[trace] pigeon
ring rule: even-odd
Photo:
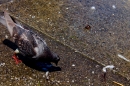
[[[60,60],[60,57],[55,53],[51,51],[47,45],[45,40],[33,31],[32,31],[29,26],[28,28],[26,25],[20,24],[21,23],[17,21],[12,18],[7,11],[2,12],[4,16],[0,15],[0,22],[5,26],[6,26],[10,34],[13,39],[14,43],[19,47],[14,51],[14,53],[13,57],[16,63],[17,64],[22,61],[18,58],[17,54],[22,54],[22,55],[34,60],[42,62],[52,62],[56,64],[57,65]]]

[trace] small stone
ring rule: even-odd
[[[70,8],[65,8],[68,9]]]
[[[60,83],[60,81],[57,81],[57,83]]]
[[[9,38],[8,35],[5,35],[5,38],[8,39]]]
[[[85,28],[85,29],[90,30],[91,28],[91,26],[90,25],[86,25]]]
[[[96,9],[94,5],[93,7],[92,5],[91,10],[95,10]]]
[[[32,16],[32,18],[35,18],[35,16]]]
[[[73,68],[75,65],[76,64],[72,64]]]
[[[74,80],[71,81],[74,82]]]
[[[111,8],[116,9],[116,6],[114,5],[111,6],[113,7]]]
[[[96,72],[92,71],[92,75],[93,74]]]
[[[0,63],[0,66],[5,66],[5,63]]]

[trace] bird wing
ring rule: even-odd
[[[18,46],[21,53],[26,56],[31,56],[33,58],[37,58],[37,60],[40,56],[40,58],[51,57],[50,55],[52,55],[51,52],[47,46],[47,45],[44,39],[43,39],[39,36],[33,32],[31,30],[30,32],[30,27],[28,27],[25,25],[20,24],[19,22],[12,19],[9,14],[5,11],[4,13],[4,17],[5,19],[4,23],[6,22],[5,26],[6,25],[8,29],[8,30],[13,38],[17,46]]]
[[[13,38],[17,46],[18,46],[21,53],[28,56],[32,56],[36,55],[36,53],[34,49],[34,47],[38,46],[37,45],[35,40],[30,31],[28,30],[23,26],[19,23],[17,22],[15,23],[14,21],[6,11],[4,13],[4,18],[2,18],[3,20],[2,19],[3,23],[5,24],[3,25],[6,25],[8,30],[11,35]],[[4,20],[5,18],[5,21],[3,21]],[[6,24],[5,23],[6,21]]]
[[[15,27],[15,23],[14,22],[7,12],[5,10],[4,15],[5,19],[8,31],[9,31],[12,37],[13,34],[13,28]]]
[[[16,25],[13,29],[13,38],[16,44],[19,48],[19,49],[21,52],[23,54],[27,56],[35,56],[36,54],[35,50],[33,49],[38,46],[37,45],[37,44],[34,38],[30,32],[31,31],[27,30],[21,26],[19,28],[19,25]]]

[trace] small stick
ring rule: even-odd
[[[115,81],[113,81],[113,83],[119,85],[120,86],[124,86],[124,85]]]

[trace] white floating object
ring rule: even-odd
[[[119,56],[120,58],[126,60],[124,61],[130,62],[130,60],[126,58],[120,54],[118,54],[118,58]]]
[[[106,72],[106,69],[112,69],[116,66],[112,65],[108,65],[104,67],[103,67],[102,71],[105,72]]]
[[[94,5],[93,7],[92,5],[91,10],[95,10],[96,9]]]

